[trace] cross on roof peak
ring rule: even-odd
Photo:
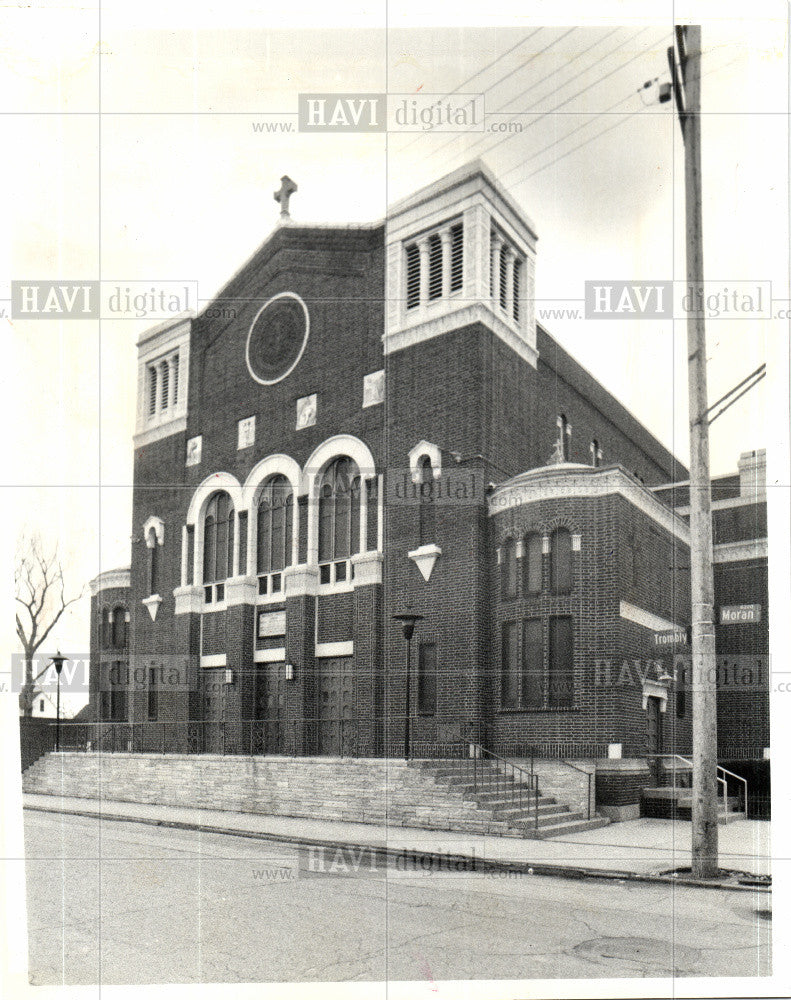
[[[290,218],[289,207],[289,202],[290,196],[298,190],[297,184],[286,175],[282,175],[280,189],[274,192],[274,200],[280,203],[280,214],[281,220]]]

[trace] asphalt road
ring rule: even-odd
[[[25,811],[31,983],[38,984],[133,984],[154,983],[576,978],[649,976],[756,976],[770,973],[771,918],[768,895],[629,883],[576,881],[547,877],[399,870],[420,863],[408,857],[385,870],[368,856],[309,854],[294,847],[235,837]]]

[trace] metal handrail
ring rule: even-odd
[[[716,765],[718,783],[723,787],[723,795],[725,818],[727,823],[729,812],[727,779],[720,776],[719,771],[724,775],[728,775],[742,782],[744,786],[743,797],[744,817],[747,818],[747,803],[748,785],[747,780],[731,771],[719,765]],[[647,754],[646,757],[660,759],[676,759],[681,761],[690,768],[694,768],[693,761],[679,754]],[[674,769],[673,782],[673,789],[676,790],[675,773]]]
[[[587,776],[587,801],[586,817],[589,821],[591,818],[591,790],[592,780],[594,772],[579,766],[566,759],[558,758],[551,758],[552,763],[562,764],[574,770]],[[533,762],[536,755],[534,746],[530,748],[531,762],[531,771],[533,766]]]
[[[519,811],[523,811],[523,790],[526,782],[528,790],[528,815],[530,811],[530,798],[533,797],[533,821],[534,829],[538,830],[538,802],[539,796],[537,778],[532,768],[532,759],[530,772],[511,761],[498,755],[476,743],[469,743],[473,765],[473,781],[474,789],[477,793],[479,787],[478,768],[478,761],[496,762],[495,773],[497,777],[497,794],[501,792],[501,779],[502,777],[502,791],[509,792],[509,787],[505,781],[506,777],[511,777],[510,796],[512,803],[517,803],[517,791]],[[515,780],[518,773],[520,780]],[[492,773],[487,769],[488,774]]]

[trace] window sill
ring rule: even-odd
[[[542,707],[536,706],[535,707],[515,708],[499,708],[498,713],[502,715],[550,713],[576,713],[582,710],[577,706]]]

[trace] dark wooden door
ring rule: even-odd
[[[201,679],[201,693],[203,713],[203,750],[207,753],[222,753],[224,748],[223,729],[225,722],[225,668],[203,668],[200,675]]]
[[[318,753],[330,756],[353,754],[355,730],[354,707],[354,686],[353,657],[337,657],[318,659]]]
[[[259,663],[256,674],[256,720],[255,745],[259,752],[276,754],[285,752],[286,746],[285,717],[285,663]]]
[[[661,700],[656,697],[649,696],[647,700],[646,731],[646,750],[649,755],[657,755],[663,753],[662,740],[662,723]],[[659,785],[662,771],[661,761],[655,757],[649,757],[653,783],[655,787]]]

